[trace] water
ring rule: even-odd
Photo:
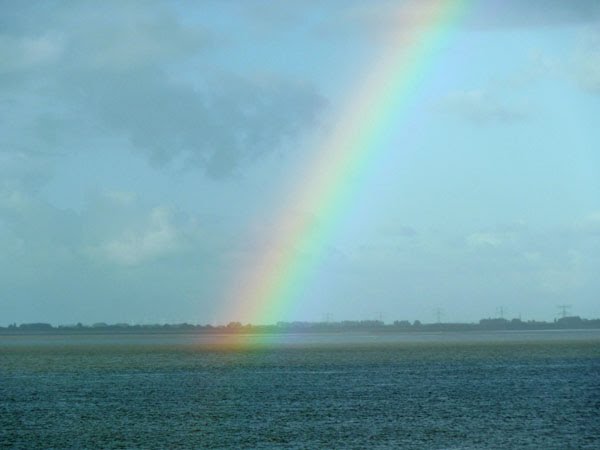
[[[222,337],[202,337],[187,335],[88,336],[0,336],[0,447],[5,448],[344,448],[487,449],[518,448],[567,449],[600,448],[600,331],[581,332],[364,335],[249,337],[243,347]]]

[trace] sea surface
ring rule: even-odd
[[[390,449],[600,449],[600,330],[539,332],[362,334],[263,336],[129,335],[70,335],[0,336],[0,448],[32,449],[103,448],[205,448]]]

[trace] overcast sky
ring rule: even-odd
[[[0,1],[0,325],[16,322],[177,322],[222,323],[240,319],[227,295],[234,280],[260,260],[279,224],[278,217],[295,188],[291,182],[313,159],[328,134],[398,27],[411,28],[411,18],[427,2],[375,1],[299,1],[103,2],[19,1]],[[550,320],[558,315],[557,304],[571,304],[573,315],[600,317],[600,3],[596,0],[467,1],[467,11],[454,32],[442,42],[416,86],[416,102],[407,119],[399,120],[340,220],[325,249],[318,252],[305,286],[281,320],[370,319],[434,321],[436,308],[442,308],[444,321],[469,321],[496,315],[501,306],[509,317]],[[320,215],[322,210],[296,210],[295,215]],[[398,19],[399,4],[410,12]]]

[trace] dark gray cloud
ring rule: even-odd
[[[472,13],[467,16],[467,25],[479,28],[498,27],[523,27],[564,25],[590,23],[600,19],[600,2],[593,0],[530,0],[526,1],[514,0],[486,0],[478,2],[473,2]]]
[[[591,23],[600,20],[600,2],[593,0],[532,0],[528,1],[512,0],[483,0],[475,2],[467,2],[460,19],[460,26],[465,29],[483,30],[490,29],[522,27],[556,26]],[[330,38],[338,34],[355,36],[364,34],[376,37],[391,33],[408,32],[421,23],[425,15],[443,3],[436,0],[382,0],[378,1],[362,1],[346,2],[324,10],[325,14],[315,25],[319,33]]]
[[[174,164],[180,167],[200,167],[214,177],[229,175],[245,163],[281,147],[303,129],[312,124],[324,101],[310,85],[274,76],[250,77],[224,73],[209,63],[212,47],[221,45],[217,36],[205,29],[183,25],[176,15],[161,4],[108,3],[57,4],[55,9],[16,7],[11,16],[15,22],[0,35],[0,117],[15,124],[0,142],[1,151],[8,152],[19,146],[19,151],[32,155],[37,152],[62,152],[92,147],[97,140],[113,137],[125,138],[134,149],[158,165]],[[186,75],[178,78],[173,73]]]
[[[228,175],[241,164],[281,147],[283,143],[312,122],[320,106],[320,97],[311,87],[282,80],[255,81],[229,75],[207,82],[205,88],[200,90],[169,80],[165,74],[156,70],[149,69],[122,73],[112,73],[98,78],[94,73],[72,85],[76,89],[74,99],[100,126],[127,137],[136,150],[148,156],[153,163],[161,165],[171,163],[204,167],[209,174],[216,177]]]

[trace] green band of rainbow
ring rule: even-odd
[[[281,230],[251,273],[242,273],[242,278],[235,283],[232,315],[255,324],[273,323],[279,320],[302,288],[315,263],[315,258],[301,257],[307,249],[322,249],[335,231],[336,226],[352,199],[361,179],[381,150],[388,130],[402,122],[402,117],[409,114],[418,85],[433,63],[436,50],[447,41],[449,35],[467,8],[468,0],[423,0],[419,2],[403,2],[398,11],[400,29],[394,35],[386,50],[340,117],[333,130],[320,146],[316,161],[307,170],[304,177],[292,196],[290,206],[281,213],[277,229]],[[407,7],[418,5],[418,16],[406,27]],[[316,216],[300,218],[291,211],[317,211]]]

